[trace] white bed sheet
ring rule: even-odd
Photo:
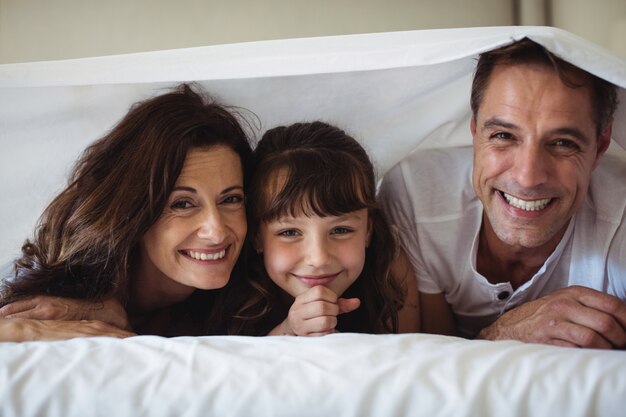
[[[34,416],[62,417],[117,416],[226,417],[335,416],[374,417],[389,416],[481,416],[488,417],[623,416],[626,408],[626,352],[585,350],[508,342],[467,341],[459,338],[419,334],[407,335],[377,335],[337,334],[319,338],[275,337],[238,337],[166,338],[143,336],[122,340],[107,338],[77,339],[68,341],[0,344],[0,413],[3,417]]]

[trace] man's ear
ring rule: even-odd
[[[611,119],[598,137],[597,140],[597,149],[596,158],[594,164],[594,168],[596,167],[600,159],[609,147],[611,139],[613,118]]]
[[[470,121],[470,131],[472,136],[475,136],[476,132],[476,119],[475,115],[472,115]]]

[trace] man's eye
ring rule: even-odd
[[[193,205],[190,201],[186,200],[178,200],[173,203],[172,203],[170,207],[175,210],[180,210],[187,209],[193,207]]]
[[[492,139],[496,139],[505,140],[513,138],[511,134],[507,132],[503,132],[499,131],[494,133],[490,136]]]
[[[565,139],[560,139],[554,142],[555,146],[569,149],[574,150],[580,149],[579,145],[575,142],[571,140]]]

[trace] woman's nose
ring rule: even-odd
[[[227,233],[227,229],[221,215],[217,209],[210,209],[204,211],[201,216],[197,231],[197,234],[199,238],[210,241],[210,243],[215,244],[221,243],[225,240]]]

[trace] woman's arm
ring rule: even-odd
[[[120,329],[131,330],[126,311],[119,301],[113,297],[102,300],[86,300],[44,295],[40,295],[31,298],[22,300],[3,306],[0,310],[0,318],[16,318],[42,320],[61,320],[65,321],[88,320],[102,321]]]
[[[100,321],[85,321],[40,320],[17,318],[0,318],[0,342],[15,342],[49,340],[58,340],[69,339],[79,337],[90,337],[101,336],[123,338],[136,335],[135,334]]]

